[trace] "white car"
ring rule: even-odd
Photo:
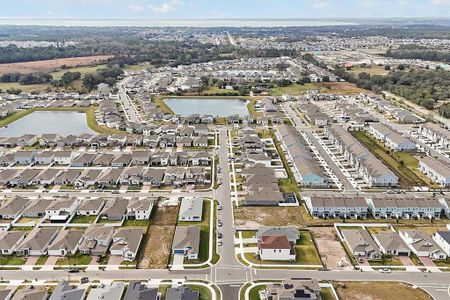
[[[380,269],[379,272],[382,273],[391,273],[392,272],[391,269],[387,268],[382,268],[384,269]]]

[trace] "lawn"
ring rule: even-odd
[[[87,66],[75,67],[71,68],[63,69],[50,73],[53,77],[54,80],[58,80],[61,79],[62,75],[67,72],[80,72],[82,77],[86,74],[91,73],[95,73],[98,69],[106,67],[106,65],[102,64],[101,65],[91,66]]]
[[[128,65],[127,64],[124,68],[124,71],[132,72],[136,72],[145,70],[150,67],[150,64],[146,63],[142,63],[144,64]]]
[[[67,265],[76,266],[85,265],[89,265],[92,259],[93,258],[89,255],[75,254],[74,256],[68,257],[64,257],[57,260],[56,265]]]
[[[407,167],[406,163],[401,161],[397,161],[382,144],[362,131],[354,131],[353,134],[361,143],[379,159],[383,161],[400,179],[399,184],[401,188],[409,188],[413,186],[421,186],[428,185],[424,182],[412,171]],[[406,153],[402,156],[405,157]]]
[[[163,97],[159,96],[154,96],[153,98],[152,96],[152,101],[160,108],[162,112],[172,114],[174,114],[174,112],[165,102]]]
[[[266,285],[259,285],[250,289],[249,294],[249,300],[260,300],[259,292],[268,288],[267,287]]]
[[[403,265],[399,259],[397,257],[393,256],[382,256],[384,257],[380,260],[370,260],[369,263],[372,266],[401,266]]]
[[[90,216],[76,215],[71,219],[70,223],[77,224],[89,224],[94,223],[97,217],[98,216]]]
[[[149,220],[125,220],[122,226],[127,227],[145,226],[146,228],[149,224]]]
[[[447,260],[438,260],[434,261],[436,265],[436,266],[441,267],[450,267],[450,259],[445,259]]]
[[[340,299],[351,300],[359,300],[363,299],[382,300],[388,299],[405,300],[413,299],[418,300],[428,300],[432,299],[427,293],[420,289],[414,289],[409,285],[403,283],[389,282],[341,282],[336,286],[336,290]]]
[[[308,83],[304,84],[303,85],[295,83],[285,87],[276,86],[278,87],[272,88],[272,89],[270,93],[271,96],[281,96],[285,94],[292,95],[299,95],[303,94],[308,90],[316,90],[317,86],[316,85],[312,83]]]
[[[374,65],[368,65],[366,66],[359,65],[355,66],[349,71],[355,74],[359,74],[363,72],[367,73],[371,75],[387,75],[389,71],[384,69],[386,68],[384,66]]]
[[[333,293],[331,288],[321,288],[321,292],[320,294],[322,298],[322,300],[336,300]]]
[[[185,285],[189,287],[194,291],[198,291],[199,293],[199,300],[211,300],[212,298],[212,296],[210,290],[206,287],[198,285]]]
[[[210,96],[218,95],[222,96],[224,95],[237,96],[239,95],[238,91],[234,90],[223,89],[213,86],[215,87],[210,87],[202,92],[204,96],[205,95]]]
[[[11,256],[7,256],[3,257],[0,257],[0,265],[23,265],[26,261],[27,260],[23,257]]]
[[[35,265],[44,265],[48,258],[48,256],[46,255],[42,255],[44,256],[40,256],[37,261]]]

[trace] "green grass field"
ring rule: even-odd
[[[271,96],[281,96],[285,94],[292,95],[300,95],[304,93],[308,90],[313,90],[317,89],[317,85],[316,87],[313,83],[307,83],[303,85],[297,84],[292,84],[288,86],[284,87],[280,87],[278,86],[272,89],[270,93]]]
[[[87,224],[91,224],[95,222],[96,218],[96,216],[88,216],[76,215],[71,219],[70,223],[77,224],[83,224],[83,223]]]
[[[365,67],[361,66],[362,65],[358,65],[354,67],[349,71],[355,74],[359,74],[364,72],[369,74],[372,75],[387,75],[389,71],[385,70],[385,68],[384,66],[374,65],[369,65]]]
[[[56,264],[61,266],[62,265],[80,266],[81,265],[89,265],[92,259],[93,258],[89,255],[75,254],[74,256],[68,257],[64,257],[57,260]]]
[[[390,155],[389,151],[379,142],[364,132],[362,131],[356,131],[352,133],[362,144],[378,158],[384,162],[391,170],[398,175],[400,179],[399,181],[400,187],[407,188],[414,186],[423,186],[428,184],[422,180],[410,169],[408,168],[407,163],[396,160],[394,156]],[[405,158],[409,154],[405,153],[401,155]],[[411,158],[408,157],[409,162]]]

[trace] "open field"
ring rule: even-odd
[[[98,69],[106,67],[106,65],[102,64],[103,65],[87,66],[75,67],[71,68],[63,69],[50,73],[53,77],[53,79],[57,80],[61,79],[62,75],[67,72],[69,71],[72,72],[80,72],[82,77],[86,74],[91,73],[93,73]]]
[[[385,68],[384,66],[374,65],[367,65],[366,67],[360,66],[362,65],[358,65],[354,67],[349,71],[355,74],[359,74],[364,72],[369,74],[372,75],[387,75],[389,71],[385,70]]]
[[[26,73],[41,72],[47,72],[55,70],[62,66],[73,67],[87,65],[104,61],[108,59],[113,56],[107,55],[98,55],[94,56],[90,56],[69,58],[63,58],[59,59],[38,61],[4,64],[0,64],[0,74],[8,73],[13,72]]]
[[[342,283],[338,283],[336,290],[340,299],[353,300],[388,300],[392,299],[401,300],[408,300],[412,299],[419,300],[428,300],[432,299],[426,292],[420,289],[414,289],[410,286],[402,283],[386,282],[344,282]]]
[[[364,90],[357,87],[354,84],[346,82],[331,82],[327,83],[326,82],[322,83],[308,83],[303,85],[297,84],[292,84],[288,86],[284,87],[276,87],[271,90],[270,95],[275,96],[280,96],[284,94],[295,95],[299,95],[303,94],[308,90],[317,90],[321,93],[332,93],[342,95],[353,95],[358,94],[364,91]]]

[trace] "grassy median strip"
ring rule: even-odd
[[[404,160],[397,160],[394,156],[391,155],[389,150],[385,148],[382,144],[362,131],[354,131],[353,134],[361,143],[379,159],[383,161],[400,179],[400,187],[404,187],[421,186],[427,185],[427,183],[422,180],[411,170],[407,166]],[[408,153],[403,154],[403,159],[408,155],[412,156]]]

